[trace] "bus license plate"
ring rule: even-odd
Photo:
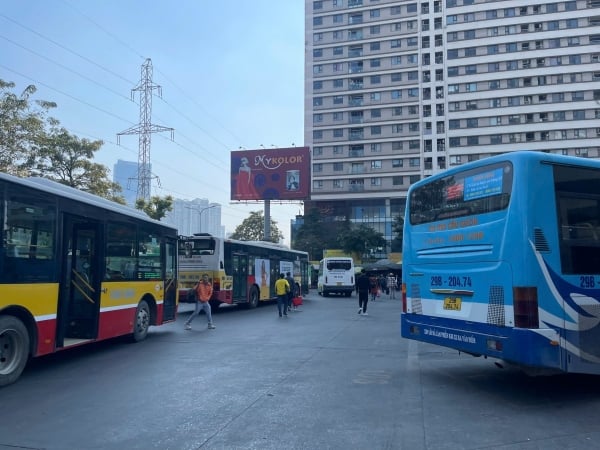
[[[450,310],[459,311],[461,310],[461,298],[459,297],[446,297],[444,300],[443,308],[446,310]]]

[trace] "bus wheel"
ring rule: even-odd
[[[256,287],[252,287],[248,304],[248,309],[252,309],[257,307],[259,302],[259,292],[257,288]]]
[[[150,309],[147,302],[145,300],[141,300],[138,305],[136,310],[133,335],[133,339],[135,342],[139,342],[145,339],[148,333],[149,328],[150,324]]]
[[[18,379],[25,367],[28,360],[30,340],[28,332],[24,324],[18,318],[11,316],[0,316],[0,386],[4,386],[13,383]]]

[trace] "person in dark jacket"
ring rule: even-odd
[[[293,298],[295,294],[295,281],[290,272],[286,272],[286,280],[288,283],[290,287],[290,291],[288,293],[288,297],[287,310],[289,313],[292,309],[292,304]]]
[[[370,281],[364,269],[362,269],[360,274],[356,278],[356,290],[358,294],[359,300],[359,306],[358,315],[367,315],[367,306],[369,294],[370,286]]]

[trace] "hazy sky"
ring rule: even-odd
[[[131,91],[140,83],[142,63],[149,57],[153,63],[153,82],[162,87],[162,97],[153,96],[152,124],[174,128],[174,142],[167,133],[152,134],[151,159],[153,171],[160,181],[152,180],[152,194],[188,199],[203,198],[222,204],[222,222],[230,232],[252,211],[264,209],[261,203],[248,205],[230,202],[230,151],[245,148],[301,146],[303,142],[304,3],[298,0],[180,0],[176,2],[128,0],[2,0],[0,12],[0,79],[15,82],[18,93],[31,83],[39,89],[33,98],[57,102],[58,106],[52,113],[67,130],[81,138],[105,141],[95,160],[112,169],[117,160],[138,161],[138,135],[121,136],[118,146],[116,134],[140,123],[139,91],[131,98]],[[289,242],[289,222],[302,208],[299,203],[282,205],[272,202],[271,213]]]

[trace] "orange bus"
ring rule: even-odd
[[[0,243],[0,386],[16,382],[30,358],[118,336],[130,335],[134,341],[144,340],[151,326],[175,320],[178,300],[177,283],[177,229],[151,219],[145,213],[43,178],[19,178],[0,173],[0,212],[3,238]]]

